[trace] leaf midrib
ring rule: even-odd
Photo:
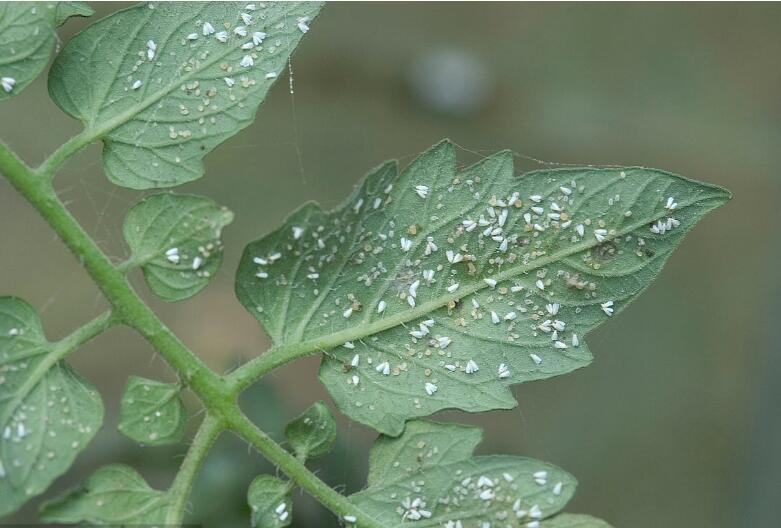
[[[452,216],[430,229],[420,238],[413,244],[412,250],[416,250],[424,241],[427,235],[432,234],[444,227],[453,221],[463,216],[464,212]],[[587,199],[599,193],[604,189],[609,187],[622,178],[616,177],[603,183],[588,193],[582,198]],[[379,288],[377,293],[369,304],[369,306],[375,306],[379,299],[387,293],[388,287],[383,288]],[[490,187],[484,191],[484,194],[490,195],[498,180],[497,178],[493,178],[490,183]],[[548,198],[553,191],[557,188],[558,183],[553,183],[550,188],[545,192],[544,197]],[[480,264],[482,266],[491,254],[489,253],[483,256]],[[473,211],[480,205],[476,205],[467,211]],[[395,268],[396,274],[400,269],[400,265]],[[573,213],[579,210],[578,205]],[[459,298],[459,296],[455,296],[452,298]],[[563,255],[562,259],[567,257]]]
[[[462,211],[449,217],[426,230],[414,243],[410,251],[415,251],[426,241],[428,236],[434,234],[439,230],[444,228],[452,222],[463,216],[465,212]],[[374,307],[386,293],[390,287],[386,284],[384,288],[378,288],[378,291],[368,305]],[[492,178],[488,188],[485,193],[489,195],[499,182],[499,178]],[[401,269],[404,258],[402,258],[393,269],[396,275]],[[482,204],[476,203],[466,211],[472,212],[483,205]],[[401,203],[403,195],[398,198],[396,203]],[[367,317],[371,315],[371,310],[367,310]],[[499,172],[502,168],[497,168],[494,174]],[[402,192],[410,192],[408,188]]]
[[[328,335],[296,343],[278,346],[273,348],[275,354],[284,356],[289,355],[294,357],[307,355],[314,352],[328,350],[347,342],[370,336],[426,315],[454,300],[462,298],[489,287],[484,281],[480,280],[471,285],[460,288],[456,292],[438,297],[416,307],[365,325],[359,325]],[[564,258],[595,247],[601,243],[591,237],[586,241],[572,245],[565,249],[537,259],[532,263],[509,268],[504,271],[488,277],[500,282],[519,275],[523,275]],[[630,225],[606,237],[605,242],[621,237],[669,215],[669,211],[665,210]],[[701,198],[679,203],[679,211],[701,202],[718,198],[717,194],[709,194]]]

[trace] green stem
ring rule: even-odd
[[[257,357],[245,363],[231,373],[227,378],[232,385],[235,391],[239,393],[254,382],[273,370],[285,364],[300,358],[317,353],[323,350],[320,348],[294,346],[287,346],[273,347]]]
[[[175,336],[133,290],[121,270],[115,267],[59,200],[51,184],[52,172],[86,144],[86,139],[76,136],[57,151],[35,172],[0,142],[0,170],[9,181],[49,224],[79,261],[104,294],[112,307],[111,323],[120,322],[138,331],[185,381],[201,400],[211,416],[249,442],[266,458],[276,465],[294,481],[330,510],[340,515],[354,515],[362,528],[382,528],[378,522],[356,510],[349,500],[331,488],[310,471],[298,460],[254,425],[240,410],[235,399],[238,392],[235,380],[222,378],[213,372]],[[98,333],[101,325],[89,323],[84,331],[84,327],[62,341],[75,343]],[[292,358],[291,354],[278,360],[285,363]],[[200,457],[200,441],[198,451],[193,457]],[[186,475],[181,479],[191,478]]]
[[[310,471],[306,467],[303,462],[285,450],[255,425],[242,413],[238,412],[228,418],[227,423],[228,427],[242,438],[250,443],[270,461],[285,473],[299,486],[316,498],[319,502],[342,518],[347,515],[356,517],[357,521],[356,525],[362,528],[384,528],[382,524],[360,510],[345,497],[326,484]]]
[[[111,311],[107,311],[77,329],[72,333],[54,344],[54,349],[56,352],[57,360],[61,359],[87,342],[101,334],[116,324],[116,319]]]
[[[122,272],[117,269],[59,200],[51,185],[50,178],[38,176],[4,146],[0,145],[0,168],[8,180],[30,203],[49,224],[76,257],[104,294],[113,308],[116,318],[121,322],[137,330],[187,382],[205,403],[212,408],[226,405],[222,396],[228,387],[224,380],[215,374],[193,354],[181,342],[146,305],[131,287]]]
[[[175,479],[168,492],[170,503],[165,524],[175,526],[181,525],[183,520],[188,499],[198,472],[209,451],[223,429],[223,423],[218,419],[207,415],[198,430],[182,463]]]
[[[69,159],[78,152],[90,144],[95,138],[88,134],[85,131],[73,137],[52,153],[35,171],[38,174],[50,181],[58,169]]]

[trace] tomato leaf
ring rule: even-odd
[[[540,528],[611,528],[609,524],[599,519],[587,515],[577,514],[561,514],[544,521],[540,524]]]
[[[364,512],[387,526],[405,526],[412,521],[416,527],[434,527],[479,526],[496,521],[523,525],[544,519],[560,511],[573,495],[576,485],[574,478],[555,466],[528,458],[502,455],[473,456],[472,452],[482,435],[481,430],[473,427],[424,421],[410,421],[401,437],[379,436],[370,453],[369,485],[366,489],[351,496],[350,500]]]
[[[296,454],[304,459],[318,457],[329,453],[333,447],[336,440],[336,424],[328,408],[321,402],[316,402],[301,415],[285,426],[285,436]]]
[[[119,464],[113,464],[99,469],[85,481],[84,485],[68,492],[61,497],[43,504],[40,516],[42,521],[54,523],[84,523],[100,525],[104,524],[125,526],[136,525],[153,525],[165,522],[168,505],[167,497],[164,492],[152,489],[133,468]]]
[[[199,196],[162,193],[148,197],[134,206],[127,214],[124,225],[124,235],[132,253],[130,260],[133,266],[141,266],[146,282],[155,294],[167,301],[177,301],[193,296],[206,286],[220,267],[223,255],[223,249],[220,237],[222,229],[233,221],[233,213],[209,200]]]
[[[318,2],[275,2],[252,4],[256,9],[249,9],[247,2],[165,2],[143,4],[112,14],[89,27],[68,42],[52,67],[49,78],[49,94],[62,110],[84,123],[86,135],[104,141],[103,160],[107,177],[116,184],[135,189],[169,187],[197,179],[204,173],[202,158],[219,144],[250,124],[271,86],[284,72],[288,59],[321,7]]]
[[[84,2],[1,2],[0,7],[0,101],[18,94],[39,75],[46,66],[57,41],[55,28],[61,25],[69,18],[75,16],[92,16],[93,10]]]
[[[126,385],[122,396],[118,429],[129,438],[145,445],[166,445],[180,442],[184,435],[187,421],[185,408],[180,396],[180,387],[175,384],[164,383],[133,376],[131,376]]]
[[[272,337],[278,355],[326,351],[319,376],[345,414],[386,434],[399,435],[406,420],[449,408],[475,412],[516,406],[509,385],[560,375],[589,364],[592,358],[583,336],[621,311],[651,283],[682,238],[703,216],[729,199],[727,190],[657,170],[633,167],[547,169],[516,176],[511,152],[500,152],[462,170],[457,170],[453,145],[446,140],[427,151],[398,174],[395,161],[384,164],[369,173],[344,205],[328,213],[312,202],[293,213],[282,227],[246,247],[236,278],[237,297]]]
[[[291,487],[288,483],[269,475],[261,475],[254,479],[249,487],[247,499],[252,511],[251,522],[252,528],[275,528],[289,526],[292,520],[292,510]]]
[[[61,359],[57,345],[47,341],[37,314],[25,301],[12,297],[0,297],[0,497],[0,517],[16,510],[31,498],[45,491],[54,480],[67,471],[77,456],[96,434],[102,423],[103,405],[100,396],[92,385],[78,375]]]

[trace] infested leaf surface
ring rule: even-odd
[[[135,525],[151,525],[164,522],[169,502],[165,493],[151,488],[133,468],[120,464],[113,464],[101,468],[88,478],[81,487],[74,489],[57,499],[44,503],[41,509],[40,518],[45,522],[70,524],[83,523],[98,525],[130,526]]]
[[[233,214],[225,208],[219,206],[210,199],[198,196],[166,193],[149,196],[130,209],[124,223],[124,235],[132,254],[130,260],[134,266],[141,266],[147,284],[156,295],[167,301],[177,301],[191,297],[206,287],[221,265],[223,256],[221,236],[222,229],[233,221]]]
[[[186,411],[180,396],[180,387],[175,384],[164,383],[135,376],[131,376],[126,384],[122,395],[118,428],[123,434],[141,444],[149,446],[175,444],[182,440],[185,432],[187,422]]]
[[[333,447],[337,436],[336,424],[328,408],[321,402],[316,402],[303,413],[285,426],[285,436],[296,454],[304,459],[317,457],[327,454]]]
[[[292,521],[292,507],[291,488],[290,484],[270,475],[260,475],[252,481],[249,488],[247,498],[252,511],[251,524],[253,528],[275,528],[289,526]]]
[[[57,41],[55,28],[61,25],[69,18],[75,16],[90,16],[94,12],[85,2],[1,2],[0,7],[0,102],[18,94],[39,75],[46,66]]]
[[[67,43],[52,67],[49,78],[50,96],[61,109],[83,123],[87,134],[104,141],[103,162],[108,180],[125,187],[143,189],[175,186],[199,178],[204,172],[202,158],[222,142],[250,124],[270,87],[282,75],[291,54],[322,5],[317,2],[166,2],[141,4],[115,13],[90,26]]]
[[[634,167],[546,169],[516,176],[511,152],[500,152],[458,171],[453,145],[446,140],[427,151],[398,173],[395,161],[386,163],[369,172],[345,204],[329,213],[310,202],[292,214],[282,227],[246,247],[237,275],[236,290],[240,302],[262,324],[277,348],[289,348],[293,353],[326,351],[319,375],[339,407],[348,416],[391,436],[401,433],[405,421],[451,407],[472,412],[515,407],[509,385],[560,375],[589,364],[592,357],[582,337],[625,307],[657,276],[667,258],[697,221],[730,198],[728,191],[658,170]]]
[[[77,456],[96,434],[103,421],[103,403],[95,388],[70,368],[61,358],[57,346],[46,339],[38,315],[30,305],[20,299],[12,297],[0,297],[0,498],[0,516],[13,512],[30,499],[46,490],[53,481],[68,470]]]
[[[577,484],[573,477],[555,466],[528,458],[502,455],[473,456],[472,452],[481,439],[482,431],[473,427],[424,421],[410,421],[401,437],[380,436],[370,452],[369,486],[364,490],[349,497],[351,501],[367,514],[389,527],[407,526],[465,528],[498,521],[500,526],[524,526],[549,517],[560,511],[573,495]]]

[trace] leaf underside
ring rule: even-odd
[[[165,445],[177,443],[182,440],[186,427],[186,411],[180,397],[180,388],[174,384],[164,383],[133,376],[131,376],[126,385],[122,396],[118,429],[126,436],[144,445]]]
[[[500,152],[457,172],[454,146],[446,140],[427,151],[399,173],[395,162],[385,163],[369,173],[344,205],[328,213],[312,202],[295,211],[279,229],[246,247],[236,277],[236,292],[241,303],[262,324],[275,346],[314,352],[326,351],[319,375],[339,407],[347,416],[389,435],[400,435],[405,421],[451,407],[472,412],[515,407],[509,385],[560,375],[589,364],[592,358],[582,336],[628,305],[656,276],[673,250],[701,217],[730,198],[728,191],[658,170],[634,167],[549,169],[515,176],[511,152]]]
[[[559,512],[573,495],[577,484],[573,477],[555,466],[528,458],[501,455],[473,456],[473,451],[482,438],[482,431],[474,427],[416,420],[409,422],[403,434],[398,438],[379,436],[370,453],[368,488],[349,497],[351,502],[368,515],[388,527],[402,526],[464,528],[476,528],[488,525],[505,527],[530,526]],[[558,517],[552,517],[550,526],[592,526],[596,528],[605,524],[563,524]]]
[[[541,528],[611,528],[609,524],[602,520],[587,515],[579,514],[560,514],[541,523]]]
[[[197,179],[204,173],[202,157],[219,144],[250,124],[269,88],[285,70],[289,57],[321,7],[318,2],[272,2],[255,4],[256,10],[247,9],[247,2],[171,2],[141,4],[108,16],[77,35],[67,43],[52,67],[49,78],[49,94],[62,110],[83,122],[87,132],[104,140],[103,159],[107,177],[116,184],[135,189],[169,187]]]
[[[55,28],[73,16],[90,16],[94,11],[83,2],[1,2],[0,7],[0,81],[0,101],[18,94],[40,74],[47,64],[57,39]]]
[[[125,238],[131,250],[131,263],[141,266],[147,284],[156,295],[167,301],[177,301],[191,297],[207,286],[220,267],[223,256],[223,247],[220,237],[223,228],[232,222],[233,214],[225,208],[219,206],[210,199],[198,196],[168,193],[161,193],[146,198],[131,208],[126,217],[123,229]]]
[[[99,469],[84,482],[83,486],[66,493],[61,497],[47,502],[41,507],[41,521],[55,523],[85,523],[99,525],[130,526],[138,525],[149,526],[164,522],[167,514],[168,502],[166,493],[151,488],[133,468],[119,464],[113,464]]]
[[[330,452],[336,440],[337,433],[336,424],[328,408],[321,402],[316,402],[299,416],[286,425],[284,433],[287,440],[295,453],[304,459],[322,456]]]
[[[63,362],[55,359],[55,346],[46,340],[40,321],[33,308],[23,301],[12,297],[0,297],[0,498],[0,517],[16,510],[28,500],[46,490],[52,481],[64,473],[97,432],[102,423],[103,405],[97,390]]]
[[[292,508],[291,485],[275,477],[268,475],[260,475],[252,481],[248,490],[247,498],[251,511],[251,527],[256,528],[278,528],[289,526],[292,521]]]

